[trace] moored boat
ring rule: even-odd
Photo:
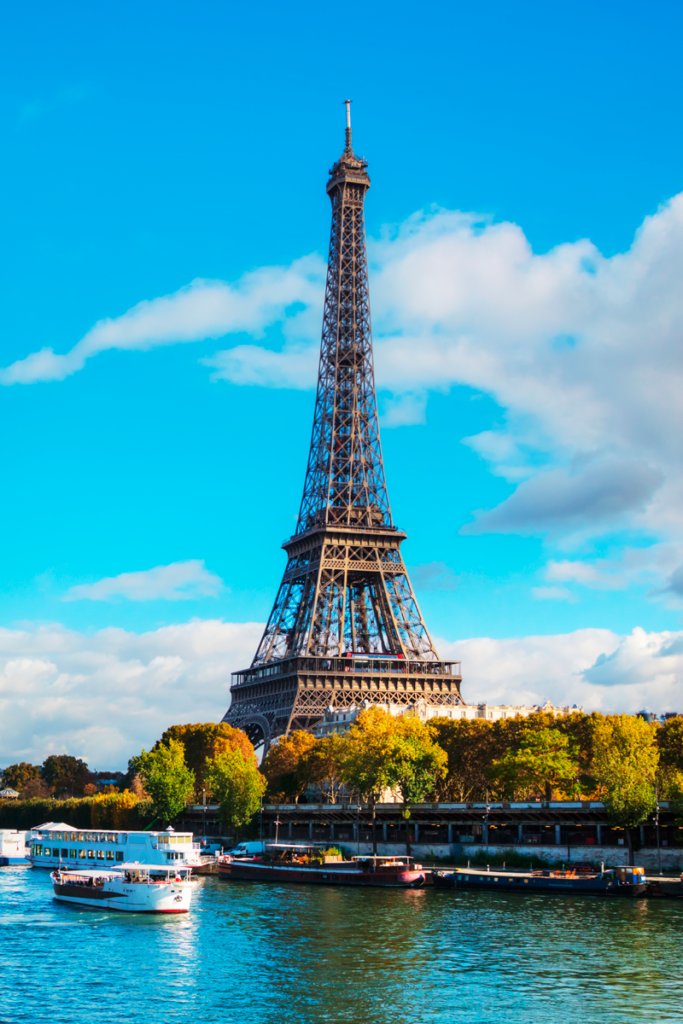
[[[79,829],[64,823],[49,822],[31,829],[28,841],[30,848],[29,860],[35,867],[97,869],[107,871],[124,863],[136,861],[142,864],[170,865],[174,867],[198,867],[203,863],[200,844],[193,841],[193,834],[189,832],[176,832],[170,827],[163,832],[142,830],[130,831],[107,829]]]
[[[411,857],[369,856],[357,856],[345,861],[340,855],[328,855],[314,844],[295,844],[274,843],[266,845],[262,856],[243,858],[234,858],[227,855],[217,858],[219,876],[226,879],[310,884],[413,888],[424,885],[425,875],[421,865],[414,863]]]
[[[497,867],[492,869],[458,868],[451,872],[437,871],[433,873],[434,888],[443,889],[466,888],[470,889],[507,890],[522,894],[542,892],[551,893],[586,893],[595,895],[636,896],[646,892],[645,870],[641,867],[621,867],[593,873],[573,870],[536,870],[524,871]]]
[[[194,884],[190,879],[191,868],[167,868],[155,865],[125,864],[113,869],[90,870],[86,869],[79,870],[59,869],[51,873],[55,898],[60,901],[96,908],[138,913],[182,913],[189,912]]]
[[[0,829],[0,866],[17,865],[31,866],[28,857],[29,849],[26,838],[28,834],[24,831],[19,831],[7,829]]]

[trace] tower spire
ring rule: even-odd
[[[224,719],[266,743],[293,728],[308,728],[322,717],[330,704],[350,708],[365,700],[414,706],[418,699],[437,706],[460,704],[459,670],[453,663],[441,662],[421,616],[399,548],[407,535],[395,527],[389,505],[380,440],[374,372],[363,200],[371,184],[366,161],[355,156],[351,145],[350,100],[347,100],[346,150],[331,169],[326,189],[331,201],[332,216],[318,379],[311,441],[297,526],[294,535],[282,543],[289,560],[271,613],[250,669],[235,674],[231,691],[232,703]]]

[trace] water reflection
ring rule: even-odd
[[[3,868],[0,872],[0,938],[5,976],[15,982],[0,991],[0,1020],[104,1022],[225,1022],[231,1024],[354,1022],[408,1024],[438,1021],[442,1024],[537,1024],[576,1019],[587,1024],[681,1021],[677,992],[683,957],[679,948],[683,911],[676,903],[543,895],[528,897],[497,893],[331,889],[202,880],[191,915],[162,918],[82,910],[53,903],[47,871]]]

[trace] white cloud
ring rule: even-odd
[[[196,620],[139,634],[109,627],[89,636],[55,625],[0,631],[0,766],[20,759],[39,763],[50,753],[68,752],[85,758],[91,766],[102,770],[124,768],[130,756],[151,745],[172,723],[220,721],[229,704],[230,672],[249,665],[264,628],[260,623],[233,624],[215,620]],[[477,638],[436,644],[443,657],[463,660],[463,695],[468,702],[535,704],[550,698],[555,704],[580,704],[588,710],[635,712],[645,706],[655,711],[683,710],[683,632],[647,633],[639,628],[623,638],[608,630],[584,629],[570,634],[506,639]]]
[[[0,371],[0,383],[6,385],[63,379],[83,368],[87,359],[107,349],[146,350],[154,347],[209,338],[217,338],[229,333],[246,332],[259,336],[268,325],[287,319],[287,338],[308,337],[313,322],[320,320],[322,288],[324,284],[324,266],[318,256],[309,256],[295,261],[288,267],[267,267],[245,274],[235,286],[218,281],[196,281],[173,294],[141,302],[121,316],[100,321],[66,354],[55,354],[51,348],[44,348]]]
[[[236,624],[207,620],[166,627],[140,635],[109,627],[90,637],[57,625],[27,630],[0,629],[0,766],[20,759],[40,763],[50,753],[66,752],[85,758],[94,769],[124,769],[130,756],[152,745],[168,725],[190,722],[219,721],[229,705],[230,672],[250,664],[264,626],[257,623]]]
[[[547,471],[521,483],[512,495],[492,511],[480,513],[475,523],[466,526],[463,532],[470,533],[494,532],[523,534],[534,533],[553,533],[558,530],[585,530],[593,526],[607,523],[613,527],[623,524],[629,514],[644,511],[663,479],[661,472],[642,462],[621,463],[615,462],[592,463],[583,472],[572,473],[564,469]]]
[[[532,596],[535,600],[565,600],[571,603],[577,603],[578,597],[571,591],[564,587],[536,587],[531,590]]]
[[[104,578],[92,584],[77,585],[70,588],[62,600],[69,601],[84,599],[99,601],[113,601],[123,598],[134,601],[161,600],[191,600],[206,596],[215,597],[223,587],[222,579],[206,569],[204,561],[188,560],[137,572],[123,573],[115,577]]]
[[[575,561],[564,560],[562,561],[550,561],[546,568],[546,577],[549,581],[570,582],[576,582],[593,589],[620,589],[624,587],[626,582],[623,575],[612,572],[602,572],[595,566],[579,560]]]
[[[421,564],[410,567],[410,574],[414,587],[418,590],[442,590],[451,591],[456,589],[460,581],[460,577],[455,574],[452,568],[442,561]]]
[[[474,215],[441,211],[416,215],[381,242],[371,243],[373,314],[378,385],[392,392],[385,424],[422,421],[412,396],[463,384],[493,396],[506,412],[505,424],[465,440],[500,473],[520,486],[511,498],[479,519],[479,529],[576,535],[579,539],[625,527],[647,532],[663,541],[683,538],[679,510],[683,501],[683,481],[679,440],[683,432],[683,404],[679,399],[683,383],[683,194],[646,219],[628,252],[605,259],[588,239],[561,246],[536,256],[520,228],[510,223],[496,224]],[[227,372],[231,380],[252,379],[264,354],[248,344],[238,349],[239,368]],[[297,384],[298,370],[289,375],[279,359],[274,379]],[[294,362],[301,356],[286,349],[277,355]]]
[[[402,394],[392,397],[384,397],[383,412],[380,418],[381,425],[387,428],[425,424],[426,420],[427,392],[423,391]]]
[[[536,256],[520,227],[468,214],[440,210],[418,214],[371,246],[373,313],[378,386],[391,394],[385,402],[385,426],[423,422],[425,395],[461,384],[492,396],[505,412],[504,422],[465,441],[518,489],[496,509],[482,512],[476,530],[550,534],[556,543],[563,535],[580,543],[593,536],[629,529],[663,544],[683,544],[683,476],[679,441],[683,433],[683,294],[683,195],[678,195],[644,222],[628,251],[606,259],[588,239],[560,246]],[[323,260],[312,255],[283,268],[264,268],[245,275],[235,284],[198,281],[172,295],[139,304],[121,317],[100,322],[66,355],[44,348],[0,372],[4,384],[63,378],[104,348],[145,348],[244,331],[258,338],[269,324],[281,322],[285,343],[280,352],[261,344],[242,344],[217,351],[209,361],[214,378],[248,385],[306,388],[314,386],[324,281]]]
[[[439,641],[436,646],[441,656],[462,660],[464,680],[462,689],[465,700],[470,703],[537,704],[549,699],[561,706],[577,704],[588,711],[634,713],[645,707],[654,711],[683,711],[683,632],[648,633],[637,627],[631,634],[623,636],[601,629],[584,629],[566,634],[505,639],[479,638],[448,643]]]

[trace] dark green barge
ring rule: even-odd
[[[594,873],[571,870],[535,870],[525,871],[502,868],[485,869],[469,868],[456,869],[452,872],[438,871],[433,872],[433,884],[436,889],[477,889],[514,891],[520,894],[539,893],[584,893],[609,896],[640,896],[646,892],[645,873],[643,867],[620,867]]]

